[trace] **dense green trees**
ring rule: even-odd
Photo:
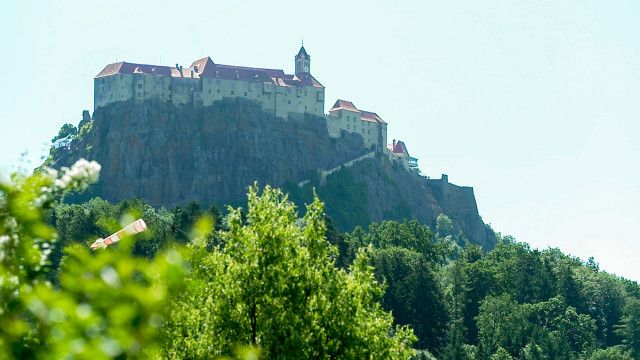
[[[195,205],[169,213],[164,210],[156,211],[136,201],[113,205],[97,199],[87,204],[51,206],[69,186],[83,187],[98,174],[93,164],[67,169],[62,177],[45,173],[0,186],[0,358],[210,358],[221,354],[248,358],[259,353],[264,358],[373,358],[408,359],[414,352],[412,347],[415,337],[408,327],[394,326],[392,315],[383,310],[379,301],[385,291],[375,279],[366,248],[359,250],[348,270],[335,267],[337,251],[326,239],[323,206],[317,198],[309,205],[305,217],[298,219],[294,207],[279,190],[266,188],[260,196],[254,186],[249,194],[248,213],[238,209],[230,211],[225,229],[214,219],[215,211],[203,212]],[[141,214],[148,221],[151,236],[157,237],[163,246],[134,248],[146,239],[125,239],[104,251],[90,252],[85,243],[102,232],[111,232]],[[187,248],[179,245],[182,239],[172,240],[171,226],[199,214]],[[53,266],[47,266],[50,244],[58,239],[67,246]],[[46,280],[47,273],[57,269],[56,287]],[[49,222],[59,227],[59,234],[44,222],[43,212],[46,208]],[[76,236],[81,242],[70,241]]]
[[[478,346],[478,357],[484,359],[499,356],[506,351],[510,356],[527,359],[567,359],[586,358],[607,353],[631,354],[634,347],[630,342],[637,341],[639,335],[631,330],[633,321],[624,321],[633,317],[633,304],[638,296],[635,285],[624,287],[629,283],[609,274],[601,272],[593,263],[583,263],[554,249],[542,251],[532,250],[526,245],[509,240],[500,242],[495,249],[483,255],[473,246],[467,246],[456,260],[444,267],[444,278],[451,305],[449,309],[452,316],[447,343],[441,354],[446,358],[459,358],[462,350],[460,333],[466,333],[464,343]],[[611,346],[620,346],[614,349],[606,349]],[[606,350],[595,352],[598,348]]]
[[[504,236],[493,250],[485,252],[454,232],[451,220],[440,214],[434,230],[416,221],[387,221],[343,234],[336,231],[318,199],[312,196],[303,217],[299,218],[294,207],[280,191],[266,187],[262,194],[252,187],[246,209],[230,209],[226,215],[213,206],[191,203],[171,209],[156,209],[136,199],[113,204],[97,198],[80,204],[59,203],[64,191],[82,188],[97,177],[97,164],[84,162],[58,173],[44,171],[28,178],[14,176],[12,185],[0,184],[0,358],[113,358],[209,358],[216,355],[239,356],[259,354],[262,358],[408,358],[416,346],[416,359],[530,359],[640,359],[640,287],[637,282],[625,280],[601,271],[593,258],[585,262],[554,249],[537,250]],[[86,245],[140,216],[146,220],[150,230],[97,253],[89,252]]]
[[[411,347],[414,337],[411,331],[404,327],[393,327],[391,314],[384,312],[378,302],[384,292],[374,279],[366,251],[361,249],[347,271],[335,267],[336,249],[326,241],[322,204],[316,199],[308,206],[305,216],[298,222],[294,206],[284,198],[280,191],[267,188],[259,196],[255,187],[250,190],[246,224],[239,210],[234,210],[228,215],[229,230],[221,235],[225,246],[208,251],[201,242],[192,244],[191,267],[195,270],[188,276],[187,289],[174,304],[172,316],[165,329],[168,341],[165,356],[172,358],[208,358],[214,355],[229,355],[235,346],[242,344],[260,348],[264,358],[318,359],[407,358],[412,352]]]
[[[437,269],[445,261],[447,250],[444,243],[435,242],[430,228],[415,221],[400,222],[387,221],[380,224],[371,224],[367,230],[357,228],[345,238],[348,253],[352,257],[361,247],[372,246],[371,261],[378,279],[384,282],[387,288],[383,298],[383,306],[392,312],[397,323],[411,326],[418,337],[417,347],[432,350],[437,349],[443,345],[447,324],[448,316],[439,282],[436,275]]]

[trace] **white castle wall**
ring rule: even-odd
[[[264,110],[286,119],[289,113],[309,113],[320,116],[324,114],[324,88],[309,86],[298,87],[288,86],[279,86],[268,83],[238,80],[229,80],[223,79],[158,76],[143,74],[117,74],[94,79],[95,103],[96,108],[113,102],[130,100],[141,101],[152,99],[158,99],[162,101],[170,101],[177,105],[194,104],[208,106],[215,101],[225,98],[244,98],[258,102]]]
[[[387,125],[370,121],[362,120],[359,112],[352,111],[344,109],[332,111],[327,115],[325,115],[328,131],[330,136],[336,138],[341,136],[341,131],[351,132],[360,134],[363,138],[365,146],[370,149],[373,146],[378,146],[383,149],[386,148],[387,134]]]

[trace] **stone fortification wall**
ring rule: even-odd
[[[115,74],[94,79],[94,105],[96,109],[114,102],[133,100],[138,101],[157,100],[165,102],[171,102],[175,105],[186,105],[209,106],[215,102],[227,98],[241,98],[257,102],[267,112],[282,118],[287,118],[289,113],[307,113],[323,117],[324,111],[324,88],[309,86],[277,86],[273,84],[256,81],[230,80],[226,79],[159,76],[143,74]]]

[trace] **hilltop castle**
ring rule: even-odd
[[[194,61],[189,67],[184,68],[178,64],[174,67],[120,62],[107,65],[94,79],[94,108],[121,101],[131,101],[140,102],[153,99],[169,102],[179,106],[207,106],[225,98],[244,98],[258,103],[264,111],[285,119],[291,114],[312,114],[326,119],[329,136],[335,138],[340,137],[343,131],[361,134],[366,147],[383,154],[411,169],[417,171],[417,159],[410,157],[404,143],[399,142],[387,145],[387,123],[376,113],[359,109],[351,102],[338,99],[328,113],[324,115],[325,97],[325,87],[310,74],[310,58],[303,45],[294,57],[295,74],[286,74],[282,69],[269,69],[217,64],[207,57]]]

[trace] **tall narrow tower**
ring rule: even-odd
[[[302,45],[298,53],[295,57],[295,71],[296,75],[301,74],[309,74],[310,72],[310,58],[305,49],[303,45]]]

